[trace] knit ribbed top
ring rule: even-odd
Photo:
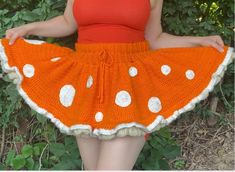
[[[150,0],[88,0],[74,0],[73,9],[73,14],[78,26],[78,37],[77,42],[89,43],[90,42],[131,42],[140,41],[144,40],[144,35],[145,27],[147,23],[150,13]]]

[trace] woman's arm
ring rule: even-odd
[[[217,35],[213,36],[205,36],[207,37],[199,36],[180,36],[172,35],[162,31],[161,20],[162,8],[163,4],[163,0],[150,0],[151,4],[151,10],[150,17],[148,23],[146,27],[145,34],[146,39],[148,40],[152,49],[166,48],[173,47],[184,47],[205,46],[212,46],[222,52],[224,44],[223,41],[220,36]]]
[[[29,34],[41,36],[50,37],[62,37],[70,35],[74,33],[77,29],[77,25],[75,20],[73,16],[73,8],[72,10],[74,0],[68,0],[64,14],[60,16],[58,16],[47,21],[46,21],[35,22],[28,25],[31,25],[32,29],[29,33]]]
[[[10,38],[10,43],[13,43],[17,37],[22,37],[26,35],[34,35],[48,37],[62,37],[70,35],[74,33],[77,29],[77,24],[74,18],[73,13],[73,8],[72,10],[74,0],[68,0],[67,3],[66,8],[63,15],[55,17],[47,21],[42,21],[30,23],[25,25],[10,29],[6,31],[6,38]]]

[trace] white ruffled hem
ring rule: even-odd
[[[189,103],[182,108],[174,112],[170,117],[166,119],[162,116],[158,115],[154,121],[146,127],[139,123],[135,122],[127,123],[123,123],[116,126],[116,128],[110,130],[104,129],[99,129],[95,128],[92,132],[92,128],[90,125],[86,125],[80,124],[69,127],[63,124],[60,120],[56,118],[49,112],[47,110],[40,107],[34,102],[30,98],[27,94],[21,87],[21,83],[23,78],[16,66],[10,67],[8,63],[8,59],[3,46],[0,41],[0,58],[1,64],[3,71],[7,73],[11,72],[15,72],[18,78],[18,82],[16,84],[17,89],[19,93],[24,99],[27,104],[34,110],[40,114],[50,119],[57,127],[60,131],[62,133],[70,135],[74,135],[82,137],[92,136],[101,139],[111,139],[115,137],[122,137],[127,135],[134,136],[143,136],[144,134],[153,132],[169,124],[179,117],[183,113],[192,110],[198,102],[207,98],[209,94],[214,88],[216,84],[220,81],[224,74],[227,69],[227,65],[231,63],[234,58],[233,48],[229,46],[226,55],[223,61],[219,66],[215,72],[213,73],[212,78],[210,82],[206,88],[196,97],[192,99]],[[35,45],[37,42],[37,40],[27,40],[32,43],[35,41]]]

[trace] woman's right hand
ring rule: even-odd
[[[9,39],[9,45],[12,45],[14,43],[17,38],[25,36],[30,34],[29,33],[32,27],[32,25],[27,24],[25,25],[24,25],[17,27],[6,30],[6,38]]]

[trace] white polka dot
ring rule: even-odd
[[[194,78],[195,74],[193,70],[187,70],[185,73],[185,74],[188,80],[189,78],[190,80]]]
[[[103,113],[101,112],[97,112],[95,115],[95,119],[98,123],[99,122],[103,120]]]
[[[129,75],[132,77],[136,76],[138,72],[137,68],[132,66],[132,67],[129,68]]]
[[[123,90],[121,91],[120,91],[116,94],[115,103],[120,106],[123,107],[127,107],[131,102],[131,97],[129,93],[127,91]]]
[[[24,39],[25,42],[32,44],[39,45],[45,43],[45,42],[46,41],[38,40]]]
[[[162,65],[161,67],[161,71],[164,75],[168,75],[171,71],[171,70],[170,66],[166,65]]]
[[[155,113],[159,112],[162,108],[161,102],[159,98],[157,97],[151,97],[148,101],[148,107],[151,112]]]
[[[52,58],[51,61],[54,62],[55,62],[61,59],[61,57],[54,57],[56,58]]]
[[[87,80],[86,87],[89,88],[92,86],[93,82],[93,78],[90,74]]]
[[[72,105],[75,94],[75,90],[76,91],[74,87],[71,85],[65,85],[60,89],[60,93],[59,95],[60,101],[63,106],[67,107]]]
[[[27,64],[23,66],[23,72],[26,77],[31,78],[33,75],[34,77],[35,70],[34,66],[30,64]]]

